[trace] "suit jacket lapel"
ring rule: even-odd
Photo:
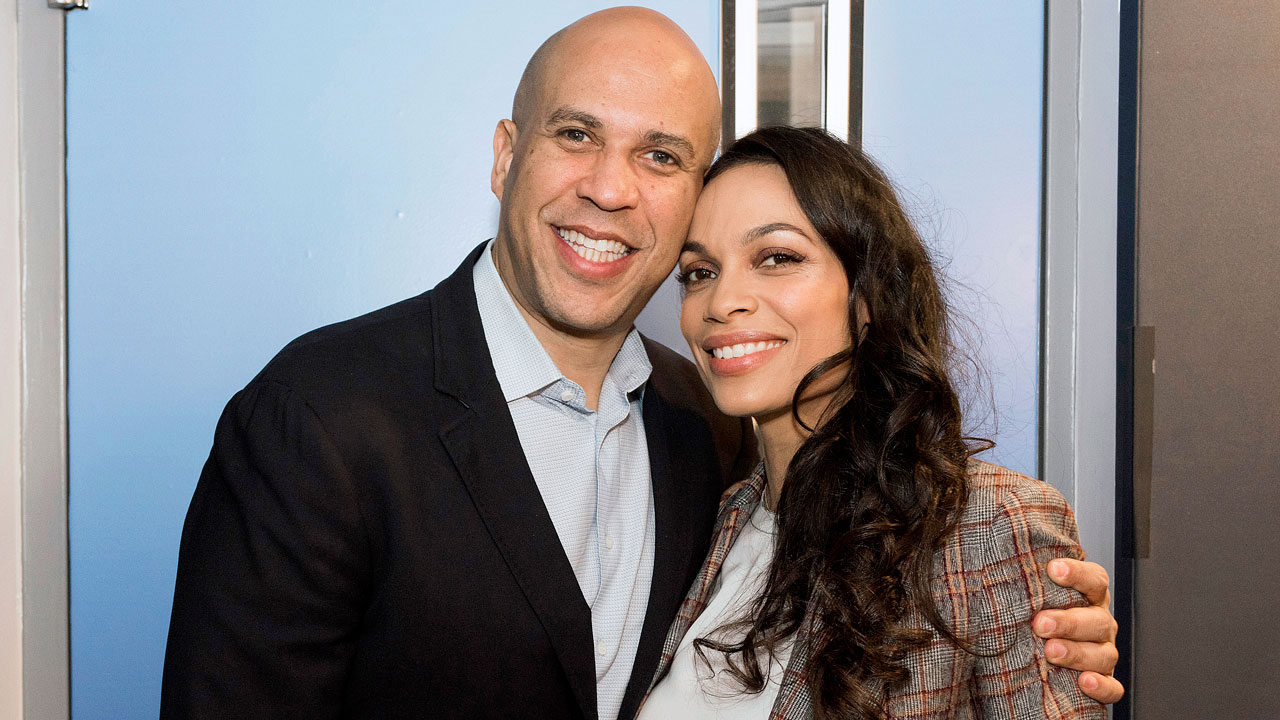
[[[690,503],[676,475],[670,445],[666,438],[668,431],[665,401],[651,383],[647,388],[643,402],[643,411],[655,512],[655,551],[653,571],[645,618],[633,668],[619,713],[619,718],[629,718],[635,712],[655,670],[662,643],[674,612],[670,598],[679,598],[683,592],[690,556],[693,552],[691,535],[696,532],[695,519],[690,512],[695,503]]]
[[[693,431],[688,414],[680,414],[666,395],[660,377],[651,379],[645,390],[643,412],[656,517],[654,568],[646,614],[635,662],[619,714],[620,718],[630,718],[638,708],[656,671],[664,642],[688,585],[692,571],[701,565],[706,549],[705,543],[711,519],[703,515],[720,494],[722,479],[715,472],[714,447],[709,443],[695,451],[707,454],[702,464],[678,457],[673,444]],[[660,366],[655,363],[654,373],[661,373]]]
[[[433,290],[431,307],[434,337],[436,388],[458,400],[458,410],[452,422],[443,427],[439,434],[488,531],[548,635],[585,717],[593,720],[597,715],[591,615],[520,446],[519,438],[494,373],[475,298],[471,271],[483,245],[469,255],[458,270]]]

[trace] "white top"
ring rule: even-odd
[[[642,419],[642,395],[652,368],[638,333],[632,328],[607,372],[596,411],[586,408],[583,388],[563,376],[531,330],[502,281],[492,260],[492,241],[474,266],[473,279],[482,324],[495,371],[530,469],[585,600],[591,609],[598,717],[602,720],[616,720],[631,673],[647,609],[655,552],[655,520],[646,437]]]
[[[706,608],[681,641],[668,673],[649,695],[636,720],[667,720],[671,718],[690,720],[768,718],[780,688],[780,683],[791,652],[791,641],[783,642],[771,664],[769,683],[761,693],[746,694],[725,671],[727,664],[723,653],[704,648],[705,662],[699,658],[693,643],[694,639],[710,635],[727,621],[744,618],[763,587],[774,550],[775,516],[761,502],[729,551],[716,580]],[[716,641],[724,641],[727,636],[715,636]],[[731,639],[741,640],[741,632]]]

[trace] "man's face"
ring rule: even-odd
[[[494,253],[510,291],[528,316],[558,332],[579,336],[605,336],[625,332],[654,291],[671,272],[683,243],[704,173],[716,145],[718,111],[714,94],[708,99],[705,84],[693,80],[702,68],[655,64],[669,60],[638,57],[636,52],[618,52],[603,41],[562,54],[545,73],[546,80],[519,126],[503,120],[495,135],[494,191],[501,200],[500,228]]]

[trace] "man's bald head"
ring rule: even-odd
[[[621,52],[629,54],[644,67],[668,74],[671,84],[686,87],[710,107],[715,107],[715,133],[718,141],[719,97],[714,75],[696,44],[676,23],[660,13],[646,8],[628,6],[606,9],[586,16],[555,33],[538,48],[525,68],[515,94],[511,117],[518,127],[526,127],[545,90],[558,81],[562,74],[593,61],[599,52],[616,58]]]
[[[535,53],[522,78],[510,119],[500,120],[495,129],[491,188],[501,202],[493,255],[497,270],[543,344],[555,346],[567,337],[601,339],[610,359],[645,303],[672,270],[684,240],[702,182],[719,141],[720,107],[714,76],[696,45],[674,22],[652,10],[629,7],[595,12],[555,34]],[[565,348],[577,348],[556,361],[574,357],[581,347],[571,342]]]

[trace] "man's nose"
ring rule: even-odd
[[[639,199],[639,179],[636,174],[636,169],[626,153],[605,151],[598,155],[588,174],[583,177],[578,184],[577,190],[579,196],[590,201],[602,210],[613,211],[637,207]]]

